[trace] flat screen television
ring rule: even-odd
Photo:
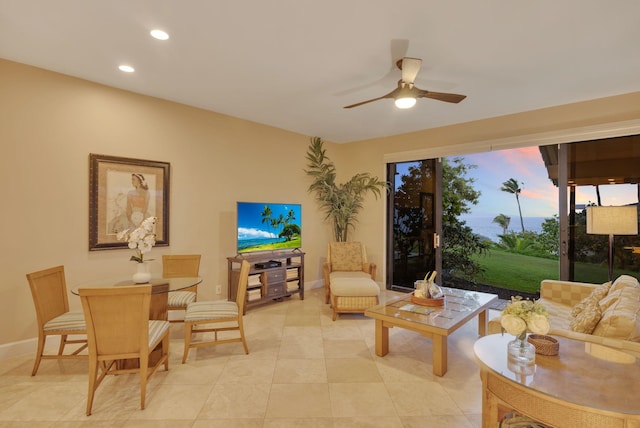
[[[243,253],[301,248],[301,204],[270,203],[252,202],[237,202],[237,253]]]

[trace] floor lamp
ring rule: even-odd
[[[587,212],[587,234],[609,235],[609,281],[613,281],[613,251],[614,235],[638,235],[638,215],[636,206],[590,206],[586,208]]]

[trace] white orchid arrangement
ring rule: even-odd
[[[504,308],[501,318],[501,323],[503,330],[512,335],[517,336],[523,339],[526,334],[527,330],[535,334],[546,334],[549,330],[550,326],[549,321],[549,315],[545,307],[537,301],[523,300],[521,296],[517,296],[511,298],[511,303]]]
[[[130,257],[130,261],[134,261],[138,263],[144,263],[144,254],[150,252],[155,242],[154,226],[157,221],[157,217],[147,217],[137,228],[130,232],[130,229],[123,230],[117,234],[117,240],[128,240],[128,248],[136,250],[136,255]]]

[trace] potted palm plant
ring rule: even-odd
[[[325,220],[332,222],[335,241],[342,242],[347,241],[349,230],[354,228],[358,213],[362,207],[365,195],[370,191],[377,197],[381,195],[381,189],[387,190],[389,186],[388,182],[382,181],[368,173],[359,173],[355,175],[347,182],[340,184],[336,183],[336,175],[335,164],[327,157],[321,137],[312,137],[306,156],[308,163],[305,173],[313,180],[307,191],[313,192],[321,208],[326,214]]]

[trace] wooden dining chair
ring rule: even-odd
[[[196,254],[190,255],[162,255],[163,267],[163,278],[188,277],[195,277],[199,276],[199,268],[201,255]],[[173,311],[180,310],[185,311],[188,304],[196,301],[197,297],[197,285],[184,290],[171,292],[168,294],[168,310]],[[169,322],[182,322],[182,319],[174,319]]]
[[[124,286],[89,288],[80,288],[78,292],[80,296],[87,326],[87,334],[89,349],[89,379],[86,415],[90,415],[96,390],[107,374],[139,373],[140,381],[140,408],[145,409],[146,386],[148,378],[162,365],[169,370],[169,322],[162,320],[149,320],[149,309],[151,297],[151,285],[132,285]],[[130,359],[135,359],[138,364],[130,364]]]
[[[87,358],[87,354],[80,354],[87,346],[85,321],[82,311],[69,311],[65,274],[63,265],[31,273],[26,275],[31,291],[36,311],[38,330],[38,340],[36,358],[31,375],[35,377],[42,359],[70,359]],[[45,354],[46,339],[50,336],[59,336],[60,342],[57,354]],[[71,354],[64,354],[65,346],[71,344],[80,344]],[[69,339],[69,336],[81,335],[81,338]]]
[[[188,304],[185,314],[184,325],[184,349],[182,363],[186,362],[190,348],[202,347],[234,342],[242,342],[246,355],[249,352],[244,333],[243,324],[243,315],[250,264],[244,259],[241,264],[236,301],[201,301]],[[204,340],[197,342],[192,342],[192,336],[197,333],[207,333],[214,332],[213,340]],[[239,337],[219,339],[218,333],[224,331],[233,331],[238,329]]]

